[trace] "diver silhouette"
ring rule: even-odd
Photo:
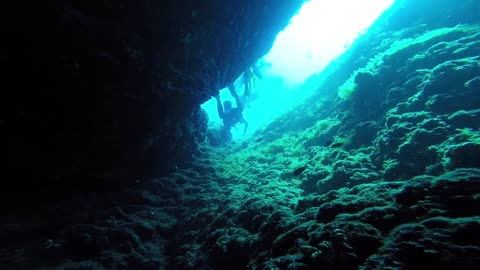
[[[252,88],[253,87],[252,83],[254,83],[254,78],[263,79],[263,77],[261,73],[259,65],[255,63],[244,71],[242,75],[243,76],[243,80],[245,87],[245,96],[247,96],[251,94]]]
[[[236,107],[232,107],[232,103],[228,100],[224,101],[223,106],[222,105],[219,94],[216,95],[215,98],[217,102],[217,108],[219,116],[223,122],[223,127],[222,131],[224,139],[228,140],[232,139],[231,128],[236,126],[238,124],[244,124],[244,129],[243,136],[246,132],[248,127],[248,122],[244,119],[243,114],[244,107],[240,99],[240,98],[236,92],[233,84],[229,84],[228,87],[232,96],[233,96],[236,102]]]

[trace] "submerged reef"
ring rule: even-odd
[[[5,212],[0,219],[0,269],[315,269],[428,269],[446,267],[453,269],[478,269],[480,262],[480,22],[478,1],[463,1],[464,5],[445,0],[431,1],[399,0],[348,52],[326,68],[324,72],[309,79],[304,87],[314,90],[299,98],[295,105],[257,132],[254,138],[216,147],[197,142],[192,159],[162,177],[139,178],[126,188],[77,194],[65,201],[36,208]],[[426,3],[435,4],[428,14],[417,14]]]

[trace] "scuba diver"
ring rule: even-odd
[[[244,106],[248,107],[251,102],[252,98],[252,93],[253,89],[255,86],[255,80],[258,79],[263,79],[263,77],[260,70],[261,67],[256,63],[249,67],[242,73],[243,83],[245,87],[245,90],[243,98]]]
[[[222,119],[223,123],[222,135],[226,140],[230,140],[232,137],[230,130],[238,124],[244,123],[244,129],[243,136],[246,132],[248,127],[248,122],[244,119],[243,114],[244,107],[239,97],[234,88],[233,84],[229,84],[228,87],[232,96],[233,96],[236,102],[236,107],[232,107],[232,103],[228,100],[224,102],[223,107],[218,93],[215,97],[217,104],[217,108],[219,116]]]
[[[256,62],[255,64],[249,67],[243,72],[242,77],[243,75],[243,80],[245,87],[245,96],[249,96],[253,87],[254,82],[255,78],[262,79],[263,79],[263,77],[261,73],[259,65]]]
[[[252,92],[256,79],[263,79],[261,69],[264,65],[263,62],[257,61],[256,63],[246,68],[238,79],[245,87],[243,96],[239,98],[234,85],[236,80],[228,85],[229,90],[236,103],[236,107],[232,107],[232,102],[227,100],[222,104],[219,94],[214,96],[216,100],[218,113],[219,117],[222,119],[223,127],[216,132],[208,132],[207,135],[209,140],[212,145],[219,145],[231,140],[232,136],[231,129],[232,127],[236,128],[239,123],[244,125],[243,135],[245,135],[248,128],[248,123],[243,116],[244,107],[251,102],[252,96]]]

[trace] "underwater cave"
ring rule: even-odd
[[[100,1],[52,0],[47,3],[9,4],[2,9],[2,41],[0,59],[2,82],[0,141],[4,160],[1,168],[0,269],[316,269],[480,269],[480,3],[476,0],[312,0]]]

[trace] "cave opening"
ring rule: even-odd
[[[251,64],[258,67],[261,73],[261,78],[253,75],[250,84],[250,95],[244,95],[245,91],[244,81],[241,74],[233,83],[237,92],[245,106],[243,115],[248,124],[248,128],[244,135],[244,127],[238,125],[231,129],[232,139],[237,140],[249,139],[257,131],[298,101],[298,97],[304,95],[309,89],[304,82],[314,74],[319,74],[330,63],[346,52],[357,38],[364,34],[377,18],[393,4],[394,0],[340,0],[336,1],[318,0],[312,0],[306,2],[290,21],[288,26],[278,34],[270,51],[255,63]],[[216,101],[213,97],[200,106],[207,112],[209,119],[208,130],[218,130],[222,128],[222,121],[218,114]],[[221,101],[229,100],[235,107],[235,101],[228,89],[219,89]]]

